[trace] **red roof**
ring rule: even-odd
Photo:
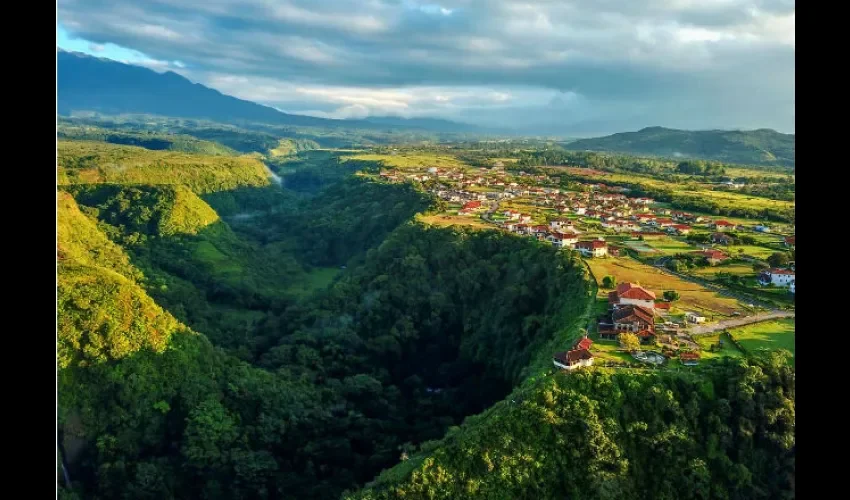
[[[662,309],[669,310],[671,307],[671,303],[667,302],[659,302],[654,305],[658,309]]]
[[[789,244],[794,245],[795,243],[795,236],[789,236],[784,238],[784,241]]]
[[[649,291],[638,285],[630,283],[622,283],[617,286],[616,293],[619,298],[627,298],[641,300],[655,300],[656,296],[653,292]]]
[[[463,205],[463,209],[467,210],[468,209],[477,208],[481,206],[481,202],[479,201],[472,201],[468,202]]]
[[[575,349],[583,349],[587,350],[588,349],[592,346],[593,342],[592,340],[586,337],[584,337],[576,344]]]
[[[672,226],[674,229],[681,230],[689,230],[691,229],[690,226],[681,224],[676,224]]]
[[[701,355],[697,352],[681,352],[679,356],[681,360],[693,360],[700,359]]]
[[[786,275],[795,275],[795,272],[793,271],[788,270],[784,269],[778,269],[774,268],[769,270],[770,275],[771,274]]]
[[[638,306],[629,305],[616,310],[612,314],[612,319],[614,323],[630,323],[640,321],[649,325],[654,325],[653,316],[654,316],[653,312]]]
[[[729,222],[724,220],[720,220],[720,221],[713,222],[715,226],[734,226],[735,224]]]
[[[701,255],[709,259],[723,260],[729,258],[719,250],[715,250],[707,249],[708,250],[697,251],[691,252],[692,254]]]
[[[576,243],[576,248],[582,248],[590,250],[601,248],[606,248],[607,245],[606,242],[598,240],[594,240],[592,241],[581,241]]]
[[[561,363],[565,365],[570,366],[582,360],[592,359],[593,355],[586,349],[574,349],[574,350],[558,352],[554,354],[553,358]]]

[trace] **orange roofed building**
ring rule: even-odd
[[[609,293],[609,303],[612,307],[616,308],[628,305],[632,305],[641,307],[653,311],[655,307],[656,294],[636,284],[630,283],[620,283],[615,290]]]

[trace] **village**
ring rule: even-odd
[[[794,225],[711,215],[681,210],[647,197],[631,196],[628,188],[597,182],[576,181],[565,168],[560,174],[529,173],[497,163],[490,168],[452,166],[380,169],[379,177],[387,183],[412,182],[442,201],[440,212],[422,217],[425,223],[498,229],[544,242],[562,250],[579,252],[600,288],[595,320],[569,349],[553,354],[554,367],[565,370],[598,364],[616,366],[665,366],[674,361],[680,366],[691,367],[711,358],[745,355],[749,350],[785,348],[793,352],[794,336],[795,261],[785,258],[795,247]],[[769,332],[779,332],[775,338]]]

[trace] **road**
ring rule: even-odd
[[[755,314],[757,315],[722,320],[712,324],[704,325],[696,325],[688,329],[689,335],[696,335],[710,333],[716,331],[750,324],[773,319],[786,318],[791,318],[795,317],[795,312],[791,311],[785,311],[775,310],[770,312]]]

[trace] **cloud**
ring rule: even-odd
[[[181,61],[178,72],[228,93],[269,104],[339,115],[398,113],[407,116],[439,116],[494,120],[519,123],[547,118],[541,111],[554,96],[567,92],[580,97],[566,101],[570,112],[561,121],[605,120],[616,128],[618,112],[625,127],[634,116],[651,124],[689,123],[696,127],[736,127],[751,123],[787,131],[794,130],[795,1],[791,0],[597,0],[541,0],[534,3],[508,0],[209,0],[193,2],[184,0],[58,0],[58,20],[74,36],[98,46],[108,44],[138,51],[154,61]]]

